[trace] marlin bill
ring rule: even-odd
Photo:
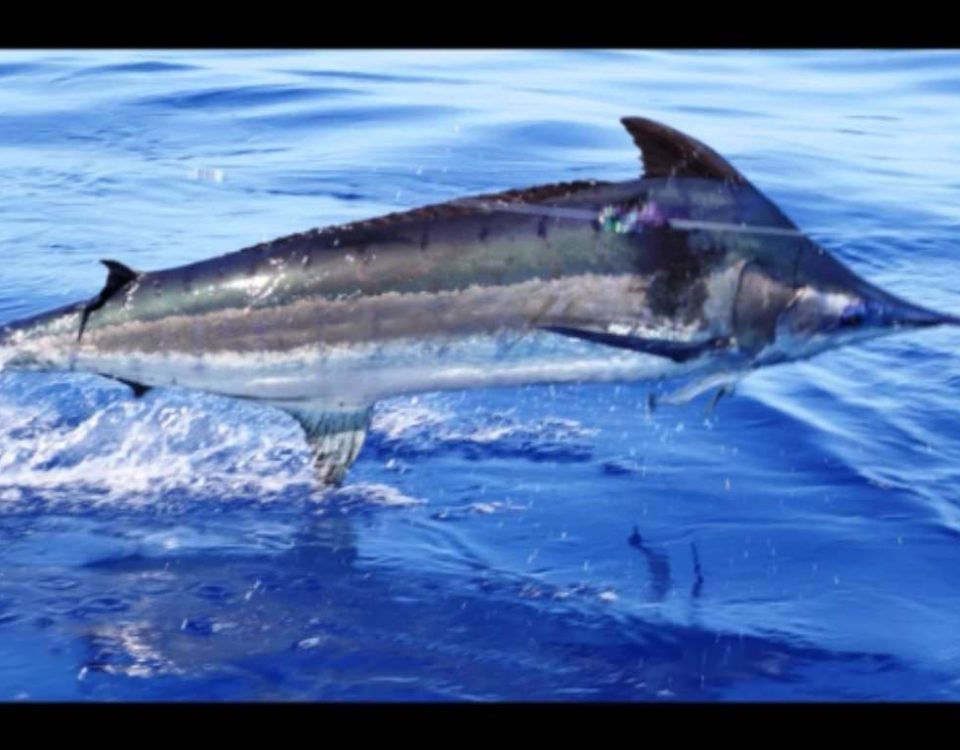
[[[363,221],[295,234],[205,261],[166,270],[139,271],[109,259],[106,285],[94,298],[0,327],[0,367],[92,372],[127,383],[139,398],[151,388],[178,386],[259,402],[288,412],[303,425],[321,483],[339,482],[361,449],[375,401],[392,396],[426,391],[520,384],[596,381],[649,381],[692,375],[691,385],[672,396],[678,402],[715,388],[719,397],[748,372],[896,331],[960,322],[957,318],[909,304],[861,279],[806,236],[732,165],[698,140],[647,118],[632,117],[621,120],[641,154],[642,175],[626,182],[576,181],[471,197]]]

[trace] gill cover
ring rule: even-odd
[[[793,303],[798,291],[790,285],[783,283],[764,271],[757,262],[749,261],[742,266],[733,306],[731,318],[731,326],[738,349],[747,356],[752,356],[774,341],[780,315]]]

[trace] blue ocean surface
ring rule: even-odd
[[[710,396],[649,412],[647,384],[542,386],[425,394],[378,403],[369,440],[343,487],[326,493],[313,486],[307,446],[296,423],[282,412],[187,390],[157,390],[138,400],[122,385],[91,375],[0,372],[0,700],[436,700],[659,701],[958,700],[960,684],[960,331],[945,328],[895,336],[755,373],[708,414]],[[960,315],[960,53],[928,51],[578,51],[8,51],[0,55],[0,323],[96,295],[104,283],[103,257],[146,271],[199,260],[286,234],[471,194],[579,178],[630,179],[639,173],[638,153],[617,120],[626,114],[655,118],[696,136],[730,159],[804,230],[865,278],[908,300]]]

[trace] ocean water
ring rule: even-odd
[[[528,700],[575,701],[958,700],[960,684],[960,331],[943,329],[897,336],[754,374],[708,415],[706,398],[649,413],[643,384],[509,388],[404,397],[378,404],[369,442],[342,488],[326,493],[313,488],[304,440],[290,417],[246,403],[171,388],[134,401],[126,388],[93,376],[0,372],[0,700]],[[863,276],[900,296],[960,314],[960,53],[927,51],[658,52],[584,51],[11,51],[0,55],[0,323],[95,295],[103,283],[102,257],[150,270],[198,260],[285,234],[480,192],[579,178],[628,179],[638,174],[637,152],[617,121],[624,114],[654,117],[697,136],[725,155],[807,232]]]

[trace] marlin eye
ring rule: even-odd
[[[865,318],[862,306],[861,305],[851,306],[844,310],[840,317],[839,323],[839,327],[843,328],[859,326],[863,323]]]

